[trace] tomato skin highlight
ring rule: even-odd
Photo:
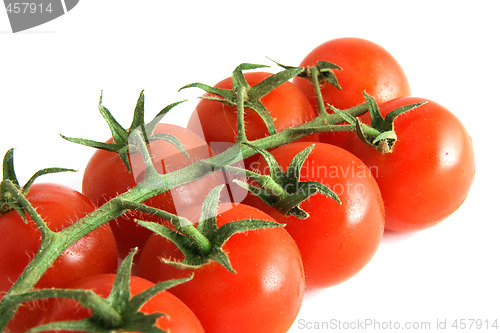
[[[140,311],[147,314],[158,313],[165,313],[168,317],[164,316],[159,318],[156,323],[156,326],[164,330],[168,330],[173,333],[203,333],[203,330],[198,320],[190,309],[176,297],[166,290],[156,295],[143,305]],[[48,313],[41,323],[45,324],[50,322],[83,319],[91,315],[91,310],[81,307],[76,301],[65,299],[59,299],[54,302],[54,306]],[[71,289],[87,289],[92,290],[102,297],[107,297],[111,291],[116,275],[114,274],[103,274],[89,277],[76,282],[68,287]],[[153,286],[153,283],[145,279],[135,276],[131,276],[130,287],[131,295],[133,296]],[[68,331],[57,331],[62,333],[71,333]],[[55,333],[56,331],[48,331],[48,333]]]
[[[401,232],[422,230],[437,224],[456,210],[466,198],[473,181],[475,172],[475,161],[472,141],[465,127],[455,115],[438,103],[420,97],[403,97],[381,104],[380,110],[383,117],[394,108],[427,100],[427,103],[396,118],[394,126],[398,139],[394,146],[392,153],[381,154],[365,145],[353,135],[348,135],[342,146],[356,155],[374,170],[386,207],[386,229]]]
[[[97,150],[88,163],[83,178],[82,191],[91,201],[100,206],[114,197],[134,187],[143,179],[145,168],[141,153],[135,153],[130,156],[132,173],[129,173],[125,165],[117,153],[110,152],[103,150]],[[176,148],[168,142],[156,141],[150,143],[149,149],[155,169],[161,174],[179,169],[190,164],[194,161],[210,157],[210,150],[205,142],[191,131],[176,125],[159,123],[154,133],[167,133],[173,135],[179,140],[191,158],[186,157]],[[156,196],[143,202],[147,205],[173,213],[179,213],[183,210],[202,203],[206,194],[221,180],[211,175]],[[134,219],[153,221],[162,221],[157,216],[136,212],[128,212],[109,223],[117,241],[120,258],[126,257],[132,248],[139,247],[139,252],[152,232],[136,224]]]
[[[342,204],[322,194],[314,194],[303,202],[300,207],[311,215],[306,219],[302,220],[292,216],[285,216],[268,206],[255,196],[249,194],[244,202],[259,208],[272,216],[279,222],[285,224],[286,229],[298,245],[304,264],[306,283],[308,289],[324,288],[339,284],[358,273],[371,259],[378,247],[384,230],[384,208],[379,189],[370,171],[360,160],[350,153],[336,146],[323,143],[315,143],[313,150],[305,161],[301,173],[300,181],[317,181],[326,185],[338,195]],[[284,145],[270,151],[283,170],[287,168],[293,157],[313,143],[299,142]],[[267,163],[261,159],[254,164],[254,170],[268,175]]]
[[[207,333],[239,332],[243,333],[259,331],[272,332],[286,332],[291,326],[299,310],[304,294],[304,275],[301,257],[296,245],[288,233],[282,227],[252,231],[233,235],[223,246],[236,273],[232,273],[218,263],[212,262],[195,270],[188,269],[182,270],[161,262],[159,256],[173,260],[182,260],[183,255],[171,242],[157,235],[152,235],[143,250],[138,265],[137,274],[154,282],[175,278],[185,277],[194,273],[193,279],[169,290],[188,305],[198,317]],[[253,207],[239,204],[228,210],[232,204],[220,204],[219,210],[224,212],[217,216],[219,226],[232,221],[254,218],[274,221],[271,217]]]
[[[228,148],[230,144],[236,142],[238,134],[237,123],[237,113],[235,107],[226,105],[217,101],[202,99],[191,116],[188,123],[187,128],[204,138],[210,145],[214,152],[218,153]],[[315,118],[316,114],[308,100],[296,86],[290,82],[286,82],[261,98],[262,103],[269,112],[274,121],[276,132],[304,123]],[[254,140],[270,135],[263,121],[257,113],[250,109],[245,109],[245,127],[246,135],[249,140]],[[244,74],[249,85],[253,86],[273,74],[265,72],[249,72]],[[232,89],[232,78],[230,77],[216,83],[215,88]],[[315,134],[310,137],[311,141],[319,138]],[[216,96],[211,93],[204,96]]]
[[[115,272],[118,264],[117,247],[113,234],[108,225],[103,225],[78,241],[66,250],[45,273],[36,285],[36,288],[64,287],[77,280],[90,275]],[[5,235],[0,244],[0,292],[7,292],[39,249],[41,239],[41,235],[34,222],[28,216],[28,224],[24,223],[16,211],[11,211],[0,216],[0,234]],[[37,183],[32,185],[26,197],[36,209],[51,230],[58,231],[63,229],[94,210],[95,206],[84,196],[78,192],[65,186],[45,183]],[[11,333],[24,332],[35,324],[47,306],[48,302],[42,301],[24,303],[9,324],[7,331]]]
[[[373,97],[378,104],[396,98],[410,95],[410,86],[407,78],[402,68],[393,56],[385,49],[379,45],[370,41],[360,38],[345,37],[330,40],[316,47],[300,63],[301,67],[315,66],[318,61],[327,61],[340,66],[343,70],[333,70],[342,89],[338,89],[329,83],[325,82],[320,85],[325,105],[330,104],[342,110],[358,105],[366,101],[363,95],[364,91]],[[317,101],[313,85],[306,78],[295,77],[292,81],[308,98],[313,107],[317,110]],[[320,134],[320,141],[340,145],[346,133],[340,132]],[[360,117],[364,121],[370,120],[367,114]],[[327,107],[327,111],[332,112]]]

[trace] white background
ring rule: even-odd
[[[166,117],[166,121],[185,124],[201,92],[195,89],[177,92],[182,85],[197,81],[213,84],[230,75],[233,68],[241,62],[268,63],[267,56],[286,64],[295,65],[313,48],[326,40],[346,36],[362,37],[381,44],[395,56],[406,71],[414,95],[433,99],[456,113],[466,125],[473,139],[477,156],[477,175],[470,196],[459,210],[440,225],[426,231],[395,237],[385,237],[377,254],[363,271],[347,282],[332,288],[308,294],[291,332],[333,332],[342,330],[335,326],[322,330],[304,329],[306,325],[323,322],[377,321],[380,326],[430,323],[433,332],[437,321],[446,321],[446,331],[496,331],[483,329],[456,330],[451,327],[455,319],[474,319],[500,322],[499,223],[498,204],[498,147],[500,52],[497,45],[500,28],[497,18],[499,9],[496,1],[306,1],[288,2],[256,1],[238,2],[234,1],[82,0],[73,10],[56,20],[24,32],[12,35],[5,10],[0,11],[0,154],[14,146],[18,175],[22,182],[40,168],[52,166],[71,167],[80,170],[77,174],[49,176],[44,179],[79,188],[83,169],[93,150],[65,142],[58,134],[105,140],[110,135],[97,109],[100,91],[104,90],[104,104],[128,127],[139,92],[145,88],[147,117],[152,117],[167,104],[187,98],[189,102],[175,109]],[[343,331],[378,331],[373,327],[352,327]]]

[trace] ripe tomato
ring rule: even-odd
[[[98,206],[118,195],[137,185],[144,176],[144,163],[139,151],[130,155],[131,173],[129,173],[124,163],[117,153],[110,152],[103,150],[97,150],[88,163],[83,178],[82,192],[93,202]],[[155,141],[150,143],[149,149],[153,163],[157,171],[162,174],[179,169],[192,163],[197,160],[210,157],[209,148],[203,140],[187,129],[174,125],[161,123],[155,128],[155,133],[165,133],[173,135],[179,140],[191,158],[186,157],[176,148],[166,141]],[[201,204],[206,195],[215,185],[215,178],[208,176],[201,179],[156,196],[145,202],[145,204],[174,213],[180,213],[183,209]],[[120,257],[124,257],[136,246],[140,250],[150,235],[150,231],[137,225],[133,219],[139,219],[153,221],[159,221],[158,217],[135,212],[130,212],[109,222],[117,241]]]
[[[64,287],[75,281],[87,276],[104,273],[111,273],[116,271],[118,260],[116,242],[108,225],[104,225],[81,239],[66,250],[47,271],[36,285],[37,288]],[[7,292],[39,249],[41,239],[41,235],[34,222],[28,217],[28,223],[24,223],[17,211],[10,211],[0,216],[0,234],[3,235],[0,244],[0,292]],[[94,205],[85,197],[77,191],[61,185],[40,183],[32,185],[28,193],[27,198],[46,222],[51,230],[58,231],[63,229],[95,209]],[[7,332],[24,332],[35,324],[47,303],[38,300],[37,303],[31,302],[20,307],[19,311],[9,325]]]
[[[190,118],[187,127],[205,139],[210,145],[214,152],[218,153],[228,148],[229,144],[236,142],[238,133],[237,126],[237,115],[236,108],[213,100],[201,99]],[[290,127],[298,125],[313,119],[316,115],[310,103],[301,91],[291,82],[285,82],[262,98],[261,101],[273,118],[275,126],[277,132]],[[251,140],[259,139],[268,135],[268,131],[263,121],[255,111],[246,109],[245,114],[245,127],[247,138]],[[249,85],[254,86],[273,74],[264,72],[250,72],[244,74]],[[232,89],[232,78],[230,77],[214,85],[217,88]],[[312,139],[317,139],[318,135],[313,135]],[[205,96],[216,96],[211,93]]]
[[[475,165],[472,141],[464,126],[450,111],[435,102],[427,100],[427,103],[415,109],[398,116],[394,122],[394,127],[398,139],[391,153],[382,154],[364,144],[353,135],[348,135],[342,146],[352,152],[367,164],[373,172],[380,188],[386,209],[386,229],[396,231],[410,231],[423,229],[437,224],[457,209],[466,198],[474,177]],[[403,97],[379,105],[382,116],[394,109],[405,105],[422,102],[426,99],[416,97]]]
[[[325,103],[330,104],[340,109],[346,109],[365,102],[363,92],[365,91],[375,99],[377,103],[381,103],[396,98],[410,95],[410,87],[406,76],[402,68],[390,53],[380,46],[370,41],[358,38],[351,38],[347,37],[330,40],[313,49],[303,60],[300,65],[301,67],[314,66],[319,61],[327,61],[340,66],[343,70],[333,70],[342,89],[340,90],[325,81],[322,85],[321,89]],[[317,109],[317,101],[313,86],[306,78],[295,77],[292,82],[296,84],[308,98],[313,106]],[[321,135],[321,141],[334,144],[340,145],[345,135],[343,132]],[[370,118],[366,115],[361,119],[365,121]]]
[[[285,216],[265,204],[253,195],[249,195],[244,202],[255,206],[270,214],[279,222],[286,224],[286,229],[298,245],[303,261],[307,288],[324,288],[343,282],[357,273],[369,262],[379,245],[384,229],[384,207],[377,184],[370,171],[360,160],[350,153],[336,146],[323,143],[317,143],[305,161],[301,170],[300,181],[317,181],[326,185],[338,195],[342,204],[322,194],[314,194],[300,204],[301,208],[311,215],[306,219],[302,220],[292,216]],[[313,143],[299,142],[285,145],[270,151],[282,169],[286,170],[293,157]],[[266,162],[262,157],[255,165],[256,171],[269,174]]]
[[[190,333],[202,333],[203,331],[200,323],[191,310],[177,298],[167,291],[163,291],[156,295],[146,302],[140,310],[145,314],[162,313],[166,315],[156,320],[156,326],[161,329],[169,332]],[[47,316],[43,319],[42,323],[83,319],[91,315],[91,310],[81,307],[78,302],[71,300],[65,299],[54,302],[54,307],[49,311]],[[110,294],[116,275],[114,274],[103,274],[89,277],[81,280],[68,287],[72,289],[87,289],[92,290],[102,297],[106,297]],[[131,296],[138,294],[154,285],[152,282],[135,276],[131,276],[130,285]],[[60,332],[69,333],[69,331],[57,331]],[[51,333],[55,333],[55,331],[47,331]]]
[[[274,228],[246,232],[233,235],[221,248],[229,255],[230,262],[236,273],[232,273],[218,263],[212,262],[195,270],[193,279],[169,290],[188,305],[198,317],[207,333],[216,332],[286,332],[293,322],[300,308],[304,291],[304,275],[301,258],[296,245],[288,233],[282,228]],[[181,270],[160,261],[160,256],[172,260],[183,260],[183,255],[171,242],[153,233],[144,248],[138,264],[137,274],[154,282],[188,276],[193,273],[192,269]],[[239,204],[228,210],[229,203],[220,204],[219,211],[224,211],[216,217],[219,226],[236,220],[259,219],[274,221],[270,216],[252,207]]]

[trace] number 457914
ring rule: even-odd
[[[455,319],[452,324],[453,329],[465,330],[476,329],[478,330],[483,329],[498,329],[499,325],[497,319],[493,320],[484,319]]]
[[[43,3],[38,4],[33,2],[18,2],[20,3],[14,2],[16,3],[9,3],[6,8],[7,11],[10,15],[10,13],[17,14],[23,13],[24,14],[31,13],[29,14],[42,13],[52,13],[53,10],[50,2],[46,5],[42,4]]]

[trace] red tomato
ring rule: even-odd
[[[343,147],[352,152],[366,163],[373,172],[381,190],[386,209],[386,229],[396,231],[412,231],[427,228],[436,224],[448,216],[460,206],[467,196],[475,174],[475,165],[472,141],[464,126],[450,111],[435,102],[427,100],[427,103],[396,118],[394,126],[398,139],[391,153],[382,154],[364,144],[353,135],[347,135]],[[420,102],[426,99],[414,97],[405,97],[386,102],[379,107],[383,117],[393,109],[406,105]]]
[[[342,203],[341,205],[333,199],[321,194],[314,194],[299,206],[311,215],[306,219],[302,220],[292,216],[285,216],[265,204],[253,195],[249,195],[244,203],[254,205],[273,216],[278,222],[286,224],[286,229],[297,243],[303,260],[307,288],[324,288],[343,282],[357,273],[369,262],[379,245],[384,229],[384,208],[379,189],[370,171],[360,160],[350,153],[336,146],[323,143],[317,143],[301,168],[300,181],[317,181],[326,185],[338,195]],[[283,170],[287,168],[294,156],[312,144],[305,142],[286,144],[270,151]],[[267,163],[261,158],[255,165],[256,171],[268,174]]]
[[[194,279],[174,287],[170,291],[188,305],[198,317],[207,333],[216,332],[286,332],[293,322],[300,308],[304,291],[304,275],[301,258],[296,245],[288,233],[282,228],[273,228],[234,234],[223,246],[236,273],[232,273],[218,263],[212,262],[194,271]],[[186,277],[193,273],[192,269],[182,270],[161,262],[160,257],[182,261],[183,255],[171,242],[155,234],[150,237],[143,251],[138,264],[137,274],[155,282],[175,278]],[[219,210],[225,211],[217,216],[218,226],[234,221],[246,219],[261,219],[274,221],[271,217],[257,209],[241,204],[227,210],[231,204],[221,204]]]
[[[110,152],[103,150],[97,150],[88,163],[83,178],[82,192],[98,206],[133,187],[143,179],[144,173],[144,163],[140,153],[133,153],[130,158],[132,172],[130,174],[117,153]],[[190,156],[189,159],[170,143],[163,141],[155,141],[149,144],[149,148],[156,170],[162,174],[179,169],[190,164],[194,161],[210,157],[209,148],[203,140],[187,129],[172,124],[159,124],[156,128],[155,133],[167,133],[175,136],[181,143]],[[213,177],[209,176],[169,191],[147,200],[145,204],[174,213],[181,213],[183,209],[201,204],[206,195],[215,185],[217,180]],[[110,222],[111,227],[115,235],[118,246],[120,257],[124,257],[135,247],[141,249],[147,239],[151,235],[150,231],[137,225],[133,219],[139,219],[153,221],[160,221],[158,217],[135,212],[130,212]]]
[[[157,319],[156,326],[161,329],[174,333],[204,333],[200,323],[191,310],[177,298],[167,291],[163,291],[156,295],[144,304],[140,311],[147,314],[162,313],[166,315]],[[65,299],[54,302],[54,306],[49,312],[43,323],[59,321],[76,320],[83,319],[91,315],[91,310],[81,307],[76,301]],[[103,274],[86,278],[70,286],[71,289],[88,289],[92,290],[102,297],[106,297],[110,294],[116,275],[114,274]],[[131,276],[130,287],[131,296],[138,294],[154,285],[152,282],[135,276]],[[69,331],[57,331],[63,333],[69,333]],[[56,331],[46,331],[52,333]]]
[[[217,101],[202,99],[198,104],[189,121],[187,127],[204,138],[210,144],[212,149],[217,153],[228,148],[230,143],[236,142],[238,133],[237,126],[237,113],[235,107],[226,105]],[[313,119],[316,115],[310,103],[301,91],[290,82],[285,82],[262,98],[261,101],[273,118],[275,126],[277,132],[290,127],[296,126]],[[267,136],[269,133],[263,121],[255,111],[246,108],[245,115],[245,127],[247,138],[253,140]],[[264,72],[250,72],[244,74],[249,85],[254,86],[273,74]],[[232,89],[232,78],[230,77],[214,85],[217,88]],[[313,135],[311,140],[319,137]],[[206,96],[216,96],[211,93]]]
[[[406,76],[401,67],[391,54],[380,46],[370,41],[358,38],[350,38],[346,37],[330,40],[318,46],[307,55],[301,63],[300,67],[314,66],[319,61],[327,61],[340,66],[343,70],[333,70],[342,89],[339,90],[328,82],[322,83],[321,89],[325,103],[330,104],[340,109],[346,109],[365,102],[363,92],[365,91],[375,99],[377,103],[381,103],[396,98],[410,95],[410,87]],[[317,101],[313,86],[306,78],[295,77],[293,81],[306,95],[313,106],[317,109]],[[345,134],[342,132],[321,135],[321,141],[334,144],[340,145]],[[369,120],[368,114],[361,119],[365,122]]]
[[[37,288],[64,287],[75,281],[87,276],[104,273],[111,273],[116,271],[118,260],[116,242],[108,225],[104,225],[82,238],[64,252],[47,271],[36,285]],[[0,292],[7,292],[39,249],[41,239],[41,235],[34,222],[29,217],[26,225],[16,211],[11,211],[0,216],[0,234],[4,236],[0,244]],[[32,185],[28,193],[27,198],[46,222],[51,230],[56,231],[62,230],[95,209],[94,205],[85,197],[77,191],[61,185],[40,183]],[[9,325],[7,332],[25,332],[27,328],[32,327],[39,318],[40,313],[46,305],[43,301],[35,303],[31,302],[21,307],[16,315]]]

